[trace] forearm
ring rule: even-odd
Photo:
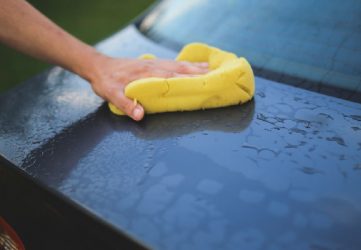
[[[89,75],[96,70],[95,62],[94,58],[103,57],[94,48],[84,43],[72,36],[52,22],[42,14],[25,1],[21,0],[0,0],[0,41],[24,53],[50,63],[59,65],[82,76],[88,80],[93,76]]]
[[[200,64],[191,64],[183,62],[179,62],[162,60],[142,60],[114,58],[108,57],[98,52],[92,47],[82,42],[69,34],[48,19],[24,0],[0,0],[0,41],[22,52],[37,58],[63,67],[81,76],[90,82],[94,91],[100,96],[106,100],[112,103],[131,117],[136,120],[142,119],[144,111],[140,104],[136,104],[130,99],[125,96],[124,89],[129,82],[142,78],[149,77],[162,77],[166,78],[170,77],[189,76],[208,72],[208,65]]]

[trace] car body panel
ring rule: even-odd
[[[8,92],[0,94],[0,154],[38,182],[69,200],[76,203],[121,231],[126,232],[151,247],[158,249],[255,249],[261,248],[308,249],[312,247],[335,249],[358,249],[361,245],[359,235],[361,228],[361,104],[335,98],[256,77],[256,94],[252,101],[241,106],[202,111],[148,115],[141,123],[113,115],[85,81],[59,67],[55,67]],[[174,58],[175,52],[164,48],[142,36],[132,25],[102,42],[96,48],[112,56],[136,57],[144,53],[151,53],[164,58]]]
[[[249,60],[257,76],[337,97],[361,103],[361,14],[361,2],[357,0],[350,0],[346,2],[341,2],[337,0],[320,0],[316,2],[312,0],[294,1],[286,2],[282,0],[266,1],[259,0],[249,1],[225,1],[221,0],[203,1],[163,0],[139,23],[140,30],[157,43],[179,50],[184,44],[196,41],[209,44],[245,57]]]

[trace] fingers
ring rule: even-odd
[[[194,64],[196,63],[182,62],[177,62],[174,67],[174,71],[177,73],[182,74],[193,74],[191,75],[200,74],[204,74],[208,72],[208,64],[200,63]]]
[[[103,97],[134,120],[139,121],[144,117],[144,111],[143,107],[125,96],[124,91],[125,87],[132,81],[144,78],[153,77],[167,78],[178,77],[190,77],[202,75],[208,72],[208,63],[204,62],[193,63],[168,60],[161,60],[157,59],[153,60],[127,59],[112,59],[108,65],[101,65],[103,68],[103,75],[91,82],[94,90],[98,95]]]
[[[181,78],[192,77],[201,76],[198,74],[187,74],[173,73],[173,76],[171,77],[177,78]]]
[[[187,62],[182,62],[167,60],[156,60],[158,61],[153,62],[158,65],[157,67],[162,70],[180,74],[184,74],[197,75],[204,74],[209,72],[208,65],[208,63],[204,62],[193,63]]]
[[[113,94],[112,98],[109,98],[111,103],[113,103],[117,108],[121,110],[134,120],[136,121],[140,121],[144,116],[144,111],[143,107],[132,100],[128,98],[124,95],[123,91],[119,91],[118,93],[114,94]]]
[[[204,74],[208,72],[208,65],[206,69],[202,64],[198,65],[186,62],[181,62],[177,69],[176,70],[177,73],[186,74],[193,74],[191,75],[200,74]]]
[[[209,68],[209,64],[206,62],[195,62],[197,63],[192,63],[200,67],[202,67],[208,69]]]
[[[158,70],[147,74],[143,74],[142,77],[142,78],[153,77],[168,78],[180,78],[193,77],[200,76],[200,74],[188,74],[165,71],[162,71]]]
[[[164,60],[160,59],[152,60],[143,60],[137,59],[132,61],[131,60],[131,64],[127,63],[130,67],[123,69],[119,75],[123,77],[122,82],[128,83],[135,80],[143,78],[154,77],[168,78],[175,77],[188,77],[201,75],[209,72],[208,66],[208,62],[201,62],[193,63],[182,61],[182,62],[170,60]]]

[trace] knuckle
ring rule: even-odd
[[[134,104],[130,101],[126,100],[123,100],[122,103],[123,108],[126,113],[130,114],[133,110],[134,106],[133,108]]]

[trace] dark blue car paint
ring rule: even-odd
[[[357,0],[340,1],[336,0],[304,0],[288,1],[280,0],[266,1],[260,0],[246,1],[222,0],[204,1],[164,0],[153,9],[138,25],[141,31],[157,43],[179,50],[184,44],[196,41],[204,42],[245,57],[249,60],[256,75],[265,78],[333,96],[361,103],[361,2]]]
[[[361,245],[361,129],[361,104],[351,102],[296,88],[256,77],[257,90],[254,100],[242,106],[203,111],[149,115],[139,124],[125,117],[115,117],[92,91],[87,83],[75,75],[55,67],[8,92],[0,95],[0,154],[38,182],[94,214],[96,218],[111,224],[118,230],[125,231],[150,247],[161,249],[359,249]],[[174,57],[175,52],[163,48],[146,39],[132,25],[98,45],[99,50],[113,56],[136,57],[141,54],[151,52],[160,57]]]

